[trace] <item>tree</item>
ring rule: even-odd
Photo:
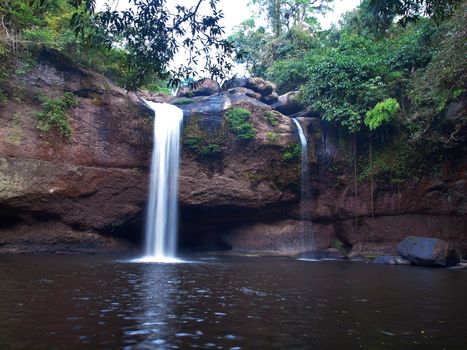
[[[277,39],[284,31],[289,29],[294,26],[301,26],[312,23],[312,14],[319,12],[324,12],[329,10],[329,4],[334,0],[252,0],[252,4],[257,4],[259,7],[261,12],[266,15],[268,22],[273,34]]]
[[[400,16],[399,22],[402,24],[417,20],[422,16],[430,17],[437,21],[441,20],[452,15],[455,9],[464,0],[388,0],[384,1],[376,0],[364,1],[364,6],[377,17],[385,19]]]
[[[104,45],[109,49],[117,45],[123,45],[128,52],[128,60],[127,64],[130,72],[126,89],[134,90],[144,83],[147,76],[155,74],[161,77],[170,77],[171,85],[178,85],[182,80],[192,78],[202,74],[221,79],[225,78],[232,65],[229,61],[229,57],[234,52],[231,43],[223,38],[224,31],[220,24],[223,14],[216,6],[219,0],[199,0],[195,6],[188,7],[183,5],[177,5],[174,10],[170,10],[166,0],[150,1],[128,0],[132,7],[123,11],[118,11],[108,7],[100,12],[95,12],[95,0],[71,0],[77,8],[72,20],[78,33],[91,24],[97,32],[102,31],[106,39]],[[187,62],[176,69],[169,67],[175,56],[181,49],[186,49],[188,56]],[[200,8],[203,2],[208,3],[209,13],[204,15],[200,14]],[[195,69],[200,60],[204,60],[204,66],[201,70]]]
[[[256,27],[254,19],[251,18],[242,22],[236,29],[234,33],[227,39],[235,46],[236,56],[237,62],[246,64],[246,69],[254,75],[259,76],[264,74],[263,54],[268,42],[272,39],[270,34],[266,32],[265,27]]]

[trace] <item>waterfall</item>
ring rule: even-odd
[[[146,233],[146,256],[140,260],[152,262],[172,262],[176,261],[178,209],[177,201],[179,164],[180,160],[180,133],[183,116],[183,111],[175,106],[168,104],[164,104],[145,101],[148,106],[153,110],[155,115],[153,137],[153,151],[152,155],[149,190],[149,197],[147,209]]]
[[[310,200],[310,188],[309,173],[308,150],[308,145],[307,140],[300,122],[294,118],[292,119],[296,126],[299,134],[301,145],[301,194],[300,209],[300,213],[302,224],[303,245],[308,246],[305,241],[305,237],[309,235],[306,231],[305,221],[310,221],[311,217],[306,209],[306,205]],[[313,232],[310,232],[311,240],[311,244],[312,250],[315,250],[316,246],[314,237]]]

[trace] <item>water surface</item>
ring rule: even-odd
[[[117,261],[113,258],[98,256],[0,256],[0,349],[82,349],[86,348],[169,349],[464,349],[467,342],[467,304],[465,300],[467,277],[466,272],[410,267],[397,267],[345,262],[309,262],[283,258],[239,258],[227,257],[200,259],[191,264],[140,264]]]

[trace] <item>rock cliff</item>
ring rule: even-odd
[[[439,177],[395,185],[376,181],[373,191],[373,215],[368,182],[360,181],[357,187],[358,197],[354,195],[353,180],[344,147],[337,137],[326,133],[318,119],[304,118],[301,122],[308,134],[312,193],[306,207],[312,222],[300,222],[300,163],[296,153],[299,137],[290,118],[274,110],[266,102],[273,99],[287,100],[275,97],[268,84],[253,80],[210,96],[176,98],[171,101],[184,110],[184,131],[179,193],[181,214],[180,246],[198,249],[230,249],[234,252],[291,255],[310,250],[315,240],[318,249],[332,248],[337,239],[355,254],[392,253],[397,243],[409,234],[444,238],[465,255],[467,249],[465,164],[447,164]],[[0,106],[0,252],[119,252],[137,246],[142,237],[149,162],[152,142],[152,120],[134,95],[119,89],[102,76],[76,66],[65,57],[53,51],[43,51],[33,69],[28,73],[9,82],[7,102]],[[69,140],[52,130],[47,132],[38,130],[36,114],[43,108],[37,98],[42,93],[51,98],[60,97],[65,92],[72,92],[77,102],[69,111],[72,133]],[[229,120],[229,110],[248,112],[248,122],[256,135],[250,139],[244,139],[234,132]],[[160,101],[168,98],[144,94],[145,98]]]

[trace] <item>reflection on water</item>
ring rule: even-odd
[[[394,267],[344,262],[311,262],[280,258],[203,258],[192,264],[139,264],[115,261],[104,257],[78,256],[2,256],[0,262],[0,349],[72,349],[95,348],[152,349],[344,349],[463,349],[467,339],[465,317],[467,310],[464,294],[467,287],[467,277],[464,272],[406,267]]]

